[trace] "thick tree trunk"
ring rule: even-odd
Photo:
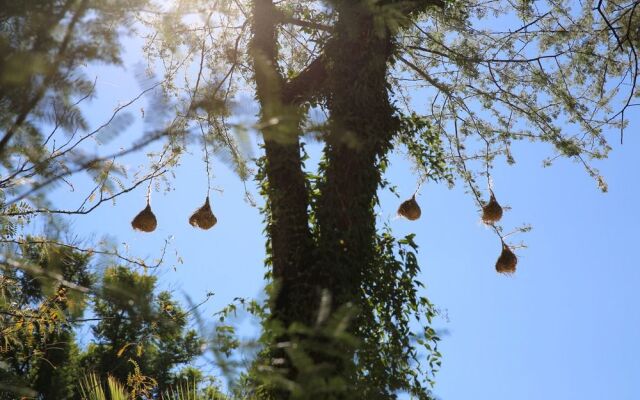
[[[328,95],[327,104],[330,113],[331,127],[326,139],[324,172],[316,212],[319,232],[316,269],[319,275],[317,281],[330,291],[332,298],[332,309],[337,310],[348,304],[355,306],[356,315],[350,331],[358,339],[358,323],[363,277],[366,270],[374,262],[376,229],[375,209],[376,193],[381,181],[380,159],[391,149],[391,141],[397,129],[397,123],[389,97],[387,79],[388,66],[393,50],[393,41],[384,27],[377,27],[369,9],[353,2],[342,2],[337,7],[341,16],[335,28],[334,39],[325,51],[331,67],[327,72]],[[354,356],[345,355],[335,366],[351,387],[356,387],[357,382]]]
[[[328,72],[328,107],[331,118],[331,130],[327,137],[325,150],[326,164],[316,211],[320,233],[317,259],[326,279],[323,283],[330,289],[334,300],[334,308],[350,303],[357,305],[360,294],[362,272],[373,261],[376,230],[374,207],[376,199],[376,193],[381,181],[381,172],[379,161],[391,148],[391,141],[398,127],[388,93],[387,71],[393,48],[393,41],[384,27],[376,26],[373,14],[365,6],[343,1],[338,8],[341,17],[336,26],[335,39],[325,52],[331,61],[331,68]]]
[[[253,33],[251,49],[255,72],[257,97],[261,107],[261,121],[265,147],[266,158],[264,167],[267,179],[266,189],[270,214],[268,231],[271,242],[273,277],[276,284],[275,299],[271,299],[273,317],[285,326],[297,321],[308,321],[306,297],[311,293],[300,284],[307,281],[304,276],[307,270],[305,266],[309,262],[312,241],[308,223],[308,193],[303,171],[299,137],[302,117],[301,112],[297,106],[285,103],[283,99],[283,80],[277,65],[278,56],[276,27],[278,14],[271,0],[254,0],[254,9]]]
[[[265,170],[268,186],[266,191],[271,214],[268,230],[271,241],[273,277],[278,286],[272,305],[272,318],[286,328],[295,322],[310,326],[315,324],[323,290],[331,295],[331,310],[335,311],[348,304],[359,306],[363,273],[374,260],[376,228],[374,207],[381,176],[379,161],[389,150],[397,125],[388,92],[387,69],[393,50],[393,40],[384,26],[376,26],[372,10],[355,2],[341,2],[336,7],[340,16],[333,35],[323,55],[304,72],[298,82],[285,84],[277,66],[277,13],[271,0],[254,0],[253,37],[251,47],[266,153]],[[294,104],[316,94],[320,90],[327,101],[332,126],[326,136],[325,159],[322,168],[323,176],[319,185],[320,194],[315,208],[318,237],[312,240],[308,211],[309,197],[303,172],[299,141],[301,112]],[[347,348],[340,357],[328,355],[321,350],[309,353],[314,363],[324,364],[331,374],[339,375],[349,387],[355,382],[353,353]],[[289,379],[298,379],[289,362]],[[286,392],[271,393],[278,398],[287,398]],[[357,327],[353,325],[351,332],[357,335]]]

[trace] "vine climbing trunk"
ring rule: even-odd
[[[392,139],[398,128],[398,122],[394,115],[394,109],[389,100],[387,73],[394,47],[392,38],[384,25],[377,25],[373,11],[361,2],[334,2],[340,16],[335,26],[334,38],[324,52],[330,61],[327,76],[327,105],[330,115],[330,130],[326,138],[325,151],[324,172],[319,188],[321,192],[315,209],[319,231],[316,268],[322,275],[321,284],[330,290],[332,298],[332,307],[335,311],[348,304],[354,305],[356,310],[356,322],[352,324],[351,333],[358,337],[358,312],[361,308],[363,275],[375,259],[376,224],[374,207],[377,199],[376,193],[381,181],[380,161],[390,149]],[[339,367],[345,374],[355,370],[352,365],[353,357],[343,358],[345,364]]]
[[[264,169],[266,176],[266,193],[269,213],[268,230],[270,239],[272,270],[273,279],[276,284],[271,308],[274,319],[287,326],[296,321],[306,321],[307,303],[304,299],[311,294],[298,283],[304,281],[305,267],[310,258],[311,244],[311,237],[308,220],[308,192],[303,171],[300,140],[302,113],[299,107],[283,100],[283,86],[284,80],[278,68],[277,31],[277,11],[271,0],[253,0],[253,28],[251,46],[251,53],[255,75],[257,98],[261,108],[261,129],[263,134],[265,151]]]
[[[332,28],[332,36],[320,57],[296,78],[286,81],[279,70],[277,35],[280,14],[271,0],[253,0],[253,25],[251,53],[255,75],[257,98],[261,108],[261,128],[265,145],[264,171],[266,182],[264,190],[268,203],[268,221],[273,279],[276,285],[271,301],[272,320],[286,329],[296,323],[309,327],[316,325],[322,293],[329,293],[331,311],[337,311],[348,305],[354,305],[357,311],[365,300],[361,292],[364,275],[376,258],[376,222],[374,208],[382,178],[381,164],[392,146],[392,140],[400,126],[391,103],[387,75],[394,50],[393,36],[369,2],[351,1],[332,1],[339,19]],[[297,106],[311,97],[323,99],[329,112],[329,130],[325,134],[324,158],[320,166],[320,176],[313,206],[314,215],[312,221],[308,212],[310,197],[303,169],[300,144],[301,125],[305,109]],[[354,347],[344,346],[338,356],[314,350],[308,355],[314,364],[324,366],[329,375],[339,376],[346,388],[356,385]],[[291,360],[277,351],[273,354],[284,356],[288,379],[295,380],[299,378]],[[287,391],[274,391],[271,396],[277,398],[288,398]],[[356,323],[351,325],[350,332],[357,338],[359,334],[356,314]],[[277,341],[292,338],[286,334],[278,337]],[[350,397],[344,392],[334,399]]]
[[[341,16],[335,27],[335,39],[325,51],[331,62],[327,83],[329,95],[327,101],[331,119],[331,128],[326,138],[324,171],[316,212],[320,234],[318,252],[319,262],[326,275],[325,285],[331,289],[335,307],[350,302],[358,302],[362,270],[372,261],[376,232],[374,207],[382,173],[379,162],[391,147],[391,141],[399,126],[389,99],[387,70],[393,49],[393,41],[384,27],[376,27],[374,16],[365,6],[340,1],[338,10]]]
[[[254,0],[252,34],[250,49],[255,76],[257,99],[261,109],[260,122],[264,141],[265,155],[262,166],[264,174],[263,193],[266,197],[266,218],[271,256],[271,272],[274,285],[270,294],[271,315],[268,324],[272,342],[266,352],[266,363],[282,372],[286,380],[293,382],[297,380],[297,371],[283,343],[291,343],[290,327],[296,322],[307,326],[311,324],[315,300],[314,291],[309,287],[313,270],[308,267],[312,258],[313,243],[309,225],[308,207],[309,203],[308,189],[303,170],[300,138],[303,115],[301,108],[285,90],[285,81],[278,67],[278,51],[277,36],[278,12],[271,0]],[[268,380],[260,382],[264,389],[260,391],[266,399],[289,399],[290,391],[279,386],[272,386]]]

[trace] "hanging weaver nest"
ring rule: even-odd
[[[502,251],[496,263],[496,272],[504,274],[512,274],[516,272],[517,259],[516,255],[512,251],[503,241],[502,247]]]
[[[497,201],[492,191],[489,202],[484,205],[482,209],[482,221],[487,224],[492,224],[498,222],[502,217],[503,213],[503,209]]]
[[[145,232],[152,232],[156,229],[157,225],[157,219],[152,211],[149,203],[147,203],[147,206],[139,213],[135,216],[131,223],[134,230]]]
[[[418,204],[415,199],[415,193],[411,199],[404,201],[399,207],[397,213],[402,216],[410,220],[416,220],[420,218],[421,214],[421,210]]]
[[[214,226],[217,222],[217,219],[213,213],[210,206],[209,197],[207,196],[205,203],[190,216],[189,222],[192,226],[207,230]]]

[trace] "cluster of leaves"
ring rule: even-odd
[[[74,136],[79,131],[87,129],[88,125],[81,112],[79,104],[94,94],[94,82],[85,76],[80,66],[91,62],[119,63],[120,45],[119,38],[132,10],[126,7],[116,7],[111,2],[100,0],[84,0],[80,1],[33,1],[13,2],[4,6],[0,14],[0,48],[3,55],[0,65],[0,129],[4,132],[0,144],[0,153],[3,166],[8,168],[15,167],[17,160],[24,168],[41,175],[50,176],[58,171],[64,161],[81,163],[81,154],[77,152],[68,158],[60,157],[58,153],[65,149],[65,141],[61,140],[50,149],[46,146],[58,130]],[[137,7],[145,1],[131,2],[131,7]],[[4,176],[3,187],[9,183]],[[45,132],[46,127],[51,127],[51,132]],[[115,23],[118,29],[112,29]]]
[[[81,395],[84,400],[134,400],[140,398],[139,394],[145,394],[132,390],[128,391],[126,386],[113,377],[108,377],[105,382],[98,377],[95,373],[87,374],[81,381],[80,386]],[[189,381],[186,383],[182,382],[161,394],[159,398],[163,400],[224,400],[228,398],[215,387],[210,386],[203,390],[198,387],[197,381]]]
[[[160,391],[168,387],[175,377],[171,371],[173,366],[187,363],[201,353],[201,342],[194,330],[184,331],[188,321],[185,313],[168,292],[154,293],[157,278],[146,275],[141,275],[125,267],[114,267],[105,271],[102,284],[95,294],[93,311],[101,319],[92,329],[95,342],[89,345],[83,362],[90,368],[95,368],[99,371],[106,371],[120,381],[126,381],[128,377],[138,369],[145,376],[153,376]],[[130,363],[129,359],[135,360],[135,364]]]
[[[434,306],[422,292],[423,284],[418,278],[420,271],[417,258],[417,245],[414,240],[415,235],[411,234],[399,240],[394,237],[387,226],[378,236],[375,246],[377,256],[376,261],[366,273],[363,285],[363,305],[356,324],[359,331],[358,337],[364,338],[357,352],[358,359],[362,360],[360,373],[362,384],[362,389],[369,397],[377,395],[371,388],[381,387],[381,381],[392,393],[407,392],[419,399],[429,399],[431,395],[430,390],[435,383],[434,378],[441,364],[441,355],[436,346],[440,339],[433,327],[437,312]]]
[[[450,166],[447,162],[446,153],[443,147],[442,140],[438,132],[431,127],[430,118],[413,113],[410,115],[403,115],[400,119],[400,127],[398,135],[398,141],[405,146],[410,157],[416,162],[418,171],[423,174],[422,179],[436,181],[444,180],[453,185],[454,180]]]
[[[91,284],[92,278],[87,272],[88,255],[75,253],[68,249],[30,246],[22,249],[23,257],[23,268],[19,269],[12,265],[4,265],[2,271],[1,327],[3,344],[1,357],[4,363],[0,374],[5,384],[18,391],[28,387],[49,398],[67,398],[73,386],[74,376],[78,375],[78,361],[79,350],[75,340],[72,321],[82,314],[85,304],[84,292],[74,288],[86,288]]]
[[[117,381],[125,383],[136,399],[142,396],[156,397],[173,386],[186,376],[176,371],[176,367],[187,365],[202,352],[202,341],[195,331],[187,329],[187,314],[168,292],[156,293],[156,277],[138,274],[129,268],[118,266],[107,268],[100,278],[89,270],[90,255],[65,247],[46,245],[30,245],[22,248],[19,257],[11,257],[22,262],[17,265],[5,264],[0,277],[0,336],[2,340],[0,355],[0,380],[7,399],[17,394],[32,396],[36,394],[46,399],[71,399],[79,393],[78,380],[92,370],[99,378],[110,376]],[[92,323],[93,338],[87,346],[78,344],[75,333],[80,329],[85,329]],[[91,318],[83,318],[88,302],[93,304]],[[203,375],[196,369],[188,378],[203,381]]]
[[[131,176],[118,158],[142,149],[168,132],[176,134],[177,124],[167,128],[153,126],[150,134],[110,155],[87,153],[86,142],[106,144],[131,125],[133,117],[125,111],[145,95],[157,93],[160,82],[140,82],[145,86],[139,95],[115,108],[103,123],[92,129],[81,111],[95,94],[95,80],[87,76],[84,67],[93,64],[121,64],[121,37],[131,30],[134,15],[149,3],[145,0],[117,3],[101,0],[14,1],[3,5],[0,14],[0,176],[0,241],[3,245],[1,274],[0,335],[2,342],[0,357],[0,397],[8,399],[20,395],[54,399],[74,398],[79,395],[77,381],[90,370],[102,378],[111,376],[127,386],[136,399],[145,393],[156,397],[183,376],[174,367],[187,364],[202,353],[201,340],[193,330],[187,330],[188,315],[168,292],[156,293],[156,278],[119,266],[109,267],[101,274],[89,273],[89,261],[94,253],[135,266],[152,267],[143,260],[124,256],[118,251],[84,248],[58,239],[60,215],[85,214],[127,192],[164,174],[179,152],[165,150],[147,172]],[[95,185],[77,207],[55,209],[39,191],[62,182],[75,187],[69,178],[79,173],[87,173]],[[44,220],[46,228],[41,237],[29,237],[20,230],[33,218]],[[76,338],[76,332],[86,331],[92,323],[93,339],[88,345],[89,337]],[[191,377],[203,381],[202,373],[195,369]],[[152,117],[146,120],[157,125],[164,122]],[[155,96],[156,105],[163,106],[161,96]],[[91,318],[83,318],[84,312],[91,312]]]

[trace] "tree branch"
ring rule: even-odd
[[[302,27],[307,28],[329,32],[333,31],[332,30],[332,26],[324,24],[308,21],[297,19],[291,16],[287,15],[283,12],[279,10],[279,22],[287,24],[290,24]]]
[[[291,104],[299,104],[317,97],[321,97],[324,93],[322,91],[327,76],[327,72],[325,64],[325,57],[321,55],[313,61],[298,75],[284,84],[282,97],[285,102]]]

